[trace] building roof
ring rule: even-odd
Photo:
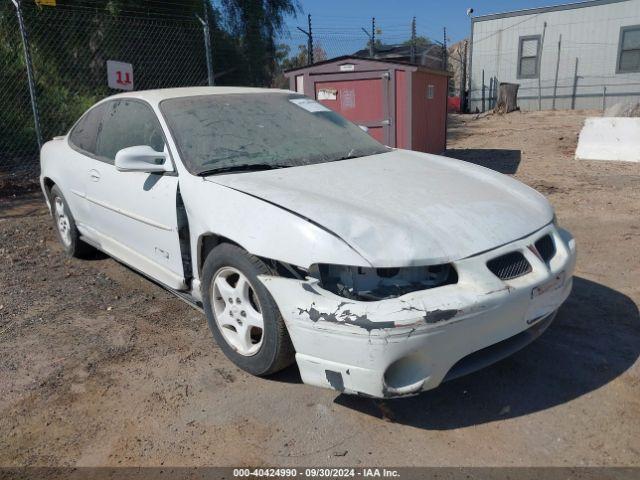
[[[536,14],[559,11],[583,8],[598,6],[629,1],[630,0],[590,0],[579,2],[542,7],[518,10],[507,12],[483,15],[471,18],[473,22],[478,22],[518,16]]]
[[[375,63],[381,63],[398,65],[407,67],[411,67],[411,69],[422,71],[435,74],[451,76],[451,72],[444,70],[427,68],[421,65],[413,64],[409,62],[400,60],[383,58],[369,58],[353,55],[344,55],[312,64],[287,70],[283,73],[288,74],[303,70],[312,69],[318,66],[343,62],[348,60],[355,61],[359,61]]]

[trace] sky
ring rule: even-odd
[[[473,16],[572,2],[577,0],[454,0],[440,1],[418,0],[299,0],[303,11],[295,18],[288,18],[286,22],[291,36],[282,39],[293,49],[306,38],[296,27],[307,28],[307,14],[312,14],[312,28],[316,38],[331,57],[361,48],[366,44],[367,38],[361,27],[371,30],[371,17],[375,17],[377,26],[382,32],[378,35],[384,43],[396,43],[407,39],[410,35],[410,25],[412,17],[416,17],[417,34],[443,41],[443,26],[447,29],[448,42],[452,43],[469,36],[470,22],[465,10],[470,7],[474,9]]]

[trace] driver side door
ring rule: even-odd
[[[114,165],[116,153],[123,148],[142,145],[151,146],[154,150],[168,152],[162,129],[153,110],[146,102],[135,99],[119,99],[107,102],[96,144],[96,153],[85,174],[88,178],[86,192],[92,225],[100,242],[100,247],[117,258],[173,289],[181,290],[186,288],[178,230],[177,205],[178,177],[176,172],[150,173],[129,171],[125,172],[118,171]],[[172,162],[169,155],[165,162]]]

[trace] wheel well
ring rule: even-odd
[[[50,194],[52,187],[56,184],[50,178],[46,177],[43,180],[44,185],[46,190],[47,195],[51,195]]]
[[[236,246],[246,251],[243,247],[229,238],[211,233],[207,233],[202,235],[199,239],[197,248],[198,254],[197,264],[198,268],[198,275],[201,279],[202,274],[202,270],[205,261],[209,253],[217,246],[223,243],[228,243]],[[307,274],[306,270],[290,264],[260,256],[257,256],[272,269],[273,273],[288,278],[296,278],[301,279],[305,278]]]
[[[205,261],[209,253],[217,246],[223,243],[229,243],[243,248],[235,242],[223,236],[210,233],[202,235],[199,239],[197,248],[198,256],[197,260],[198,276],[201,277],[202,270]]]

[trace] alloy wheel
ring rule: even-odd
[[[54,202],[54,207],[56,220],[56,224],[62,240],[63,244],[68,248],[71,244],[71,225],[68,217],[66,213],[63,201],[60,197],[55,197]]]
[[[217,271],[213,278],[211,293],[211,302],[216,322],[221,333],[227,343],[238,353],[245,356],[255,355],[260,349],[264,335],[264,323],[257,295],[247,277],[238,270],[232,267],[223,267]]]

